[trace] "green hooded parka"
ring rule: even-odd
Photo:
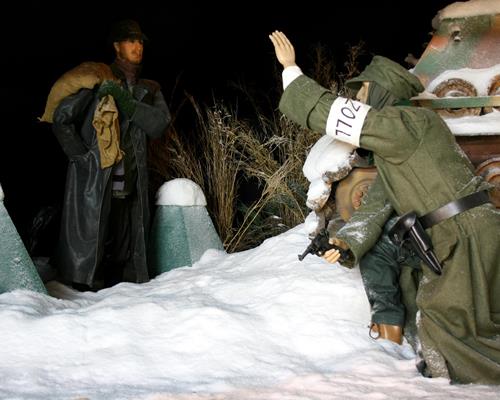
[[[422,263],[423,277],[419,284],[416,301],[419,310],[417,324],[423,355],[433,377],[449,377],[453,382],[466,383],[500,384],[500,249],[498,242],[500,227],[500,212],[490,203],[474,208],[441,222],[427,230],[432,240],[435,252],[444,270],[440,277]],[[371,108],[364,119],[358,145],[373,152],[383,194],[392,208],[400,215],[410,211],[423,215],[449,202],[489,187],[483,179],[475,175],[473,166],[458,146],[452,133],[439,115],[428,109],[406,106],[388,106],[378,110]],[[290,83],[284,92],[280,102],[280,109],[287,117],[312,130],[325,133],[330,112],[336,96],[305,75],[301,75]],[[417,78],[401,66],[383,57],[376,56],[372,62],[358,78],[348,83],[355,89],[364,81],[374,81],[398,99],[407,99],[423,89]],[[359,258],[375,243],[381,232],[380,228],[361,232],[359,243],[352,246],[353,253]]]

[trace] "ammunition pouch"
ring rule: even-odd
[[[400,217],[393,227],[389,231],[389,237],[393,243],[400,247],[404,245],[409,246],[424,263],[428,265],[431,270],[441,276],[442,268],[433,250],[432,242],[422,226],[415,212],[408,212]]]

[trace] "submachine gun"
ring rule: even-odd
[[[309,245],[302,254],[298,255],[298,259],[301,261],[309,254],[314,254],[318,256],[323,256],[325,252],[331,249],[337,249],[340,253],[340,261],[344,260],[349,258],[349,250],[345,250],[333,244],[329,243],[329,234],[327,229],[323,229],[314,237]]]

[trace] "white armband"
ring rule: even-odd
[[[296,66],[290,66],[285,68],[282,73],[283,87],[284,91],[290,83],[298,77],[302,75],[303,75],[303,73],[299,67],[295,65]]]
[[[329,113],[326,126],[326,134],[327,134],[338,140],[349,143],[359,148],[359,141],[364,121],[368,112],[371,107],[363,103],[350,99],[342,97],[338,97],[334,102]]]

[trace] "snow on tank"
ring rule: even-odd
[[[434,109],[441,115],[456,137],[457,141],[476,167],[476,173],[483,176],[497,188],[491,192],[493,202],[500,208],[500,0],[470,0],[463,2],[455,2],[440,10],[432,22],[434,30],[432,38],[412,71],[422,82],[426,91],[411,100],[414,104]]]

